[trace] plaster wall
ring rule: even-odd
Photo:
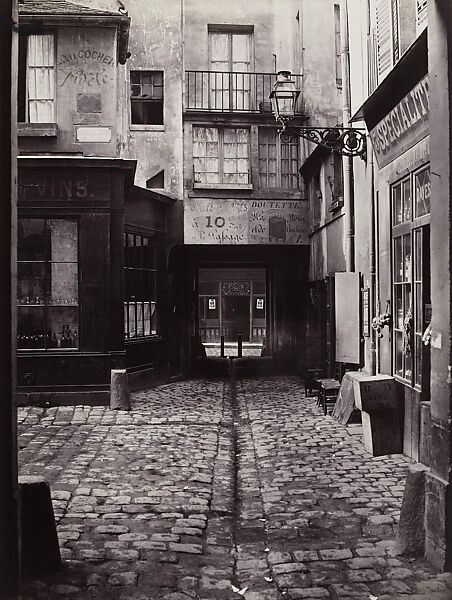
[[[77,153],[87,156],[99,156],[112,157],[117,155],[121,133],[117,102],[117,95],[121,88],[118,84],[118,68],[116,50],[116,27],[80,27],[58,27],[56,43],[56,115],[55,120],[58,127],[57,136],[51,137],[19,136],[19,150],[28,152]],[[93,141],[80,141],[82,132]]]
[[[304,0],[302,13],[303,57],[303,102],[305,110],[310,119],[307,125],[314,125],[325,126],[338,124],[341,120],[341,91],[336,84],[336,56],[334,32],[334,0]]]
[[[215,2],[207,2],[203,0],[185,0],[185,63],[186,69],[208,70],[209,63],[208,25],[243,25],[254,26],[253,44],[252,53],[254,57],[251,67],[251,71],[273,73],[275,69],[293,69],[293,60],[292,51],[294,43],[295,32],[294,23],[299,2],[295,0],[250,0],[245,3],[241,0],[231,0],[227,3]]]
[[[127,92],[123,104],[125,130],[122,156],[137,160],[135,184],[146,188],[146,181],[164,169],[164,190],[174,197],[181,198],[182,194],[182,92],[183,72],[182,3],[178,0],[165,1],[129,0],[126,7],[131,18],[131,26],[129,40],[129,51],[131,55],[127,62],[126,85]],[[164,110],[163,125],[132,125],[130,114],[130,89],[129,76],[130,70],[162,70],[164,74]]]

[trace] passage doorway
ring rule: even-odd
[[[267,286],[266,270],[262,268],[257,269],[247,268],[199,268],[198,273],[198,331],[201,341],[206,348],[219,348],[222,335],[226,343],[236,344],[240,333],[244,346],[244,354],[260,354],[266,336],[267,326],[266,322]],[[216,354],[212,351],[207,354]]]

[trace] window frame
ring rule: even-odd
[[[129,126],[130,130],[165,131],[165,73],[164,69],[150,69],[141,68],[137,69],[129,69]],[[137,97],[132,96],[132,85],[138,85],[142,86],[141,77],[142,73],[147,73],[152,74],[157,73],[161,73],[162,79],[161,88],[162,90],[162,98],[153,98],[145,99],[139,96]],[[162,123],[133,123],[133,112],[132,107],[134,103],[138,104],[138,100],[140,103],[161,103],[161,107]],[[132,83],[132,73],[136,73],[140,74],[140,84]],[[154,87],[160,87],[153,84],[150,84]]]
[[[57,87],[56,83],[57,71],[57,31],[45,28],[26,28],[20,30],[19,34],[18,65],[18,80],[17,103],[18,124],[19,129],[30,128],[38,130],[42,130],[42,135],[48,135],[45,125],[47,125],[52,134],[56,134],[55,123],[56,125],[57,103]],[[28,70],[28,61],[29,39],[33,36],[51,36],[53,39],[53,65],[46,65],[46,67],[53,70],[53,97],[46,100],[52,101],[52,121],[30,121]],[[32,101],[40,100],[38,98],[33,98]],[[35,64],[34,68],[38,68]]]
[[[144,233],[125,229],[123,236],[124,260],[123,272],[124,274],[124,338],[126,343],[133,343],[146,341],[158,337],[159,324],[158,311],[158,245],[155,236],[149,233]],[[133,288],[135,300],[131,300],[132,296],[127,288],[133,275],[135,285],[136,283],[135,275],[137,271],[152,274],[152,279],[149,284],[143,285],[150,285],[150,297],[154,291],[153,297],[138,299],[136,297],[137,285]],[[138,248],[140,247],[149,247],[153,249],[151,256],[150,266],[137,265],[127,264],[127,255],[126,248]],[[145,304],[149,304],[149,333],[145,334]],[[135,335],[131,335],[130,318],[132,305],[134,307]],[[141,305],[141,319],[140,330],[138,326],[139,305]],[[133,236],[133,245],[128,244],[130,237],[128,236]],[[136,246],[137,238],[140,238],[140,244]],[[147,240],[146,244],[142,243],[144,239]],[[142,334],[138,334],[141,329]]]
[[[292,138],[295,142],[282,142],[276,128],[272,127],[258,126],[258,173],[259,189],[273,190],[277,189],[286,190],[299,190],[301,181],[299,172],[300,158],[300,141],[298,137]],[[264,131],[268,134],[271,130],[274,134],[276,150],[276,186],[268,186],[269,173],[268,169],[264,174],[261,170],[261,160],[266,160],[267,167],[269,162],[268,153],[269,141],[265,143],[261,142],[261,135]],[[297,159],[287,158],[283,158],[282,148],[286,146],[289,153],[292,147],[296,147]],[[296,166],[294,172],[289,171],[283,174],[283,160],[287,160],[290,164],[293,160]],[[296,177],[296,186],[283,186],[282,181],[283,177],[291,178]],[[266,157],[261,158],[261,147],[267,147]],[[261,177],[266,176],[267,185],[261,185]]]
[[[76,223],[76,234],[77,238],[76,261],[53,261],[45,256],[43,260],[20,260],[20,255],[18,251],[17,263],[18,269],[20,264],[44,264],[46,270],[51,272],[53,264],[77,264],[77,296],[75,303],[63,303],[47,302],[47,290],[45,293],[43,301],[36,303],[19,302],[16,292],[17,312],[22,307],[30,307],[35,306],[44,308],[44,330],[48,333],[48,325],[50,321],[48,314],[48,308],[59,307],[57,306],[77,308],[77,329],[74,329],[74,342],[76,337],[77,346],[52,346],[47,344],[47,333],[44,347],[27,348],[23,347],[19,347],[19,339],[17,350],[19,352],[60,352],[64,351],[75,352],[81,352],[81,322],[80,318],[81,312],[80,306],[81,294],[81,274],[80,251],[80,221],[78,216],[61,216],[47,215],[39,216],[25,214],[18,216],[18,224],[23,220],[28,220],[43,221],[44,228],[43,231],[51,231],[47,227],[47,221],[68,221]],[[19,274],[18,272],[17,285],[19,285]],[[19,326],[16,333],[19,337]]]
[[[427,306],[426,294],[431,282],[426,281],[425,244],[429,239],[430,212],[417,217],[414,212],[416,204],[415,189],[415,182],[418,175],[430,170],[430,164],[426,163],[390,184],[391,244],[391,291],[393,311],[392,338],[392,372],[397,380],[421,392],[425,365],[422,346],[419,342],[425,329],[426,323],[425,307]],[[411,353],[408,357],[403,354],[403,332],[405,320],[410,310],[411,314]],[[400,357],[402,362],[398,363],[398,339],[401,346]],[[409,205],[405,202],[407,185],[409,188]],[[396,190],[400,190],[399,200],[397,201]],[[420,257],[416,256],[418,248],[420,248]],[[404,251],[407,245],[409,249],[409,254]],[[409,261],[404,258],[409,255]]]
[[[208,124],[194,124],[192,127],[191,141],[192,145],[193,173],[193,189],[252,189],[252,168],[251,145],[251,126],[224,126]],[[218,182],[206,182],[196,181],[195,158],[202,158],[193,156],[194,132],[195,129],[216,129],[218,133]],[[248,131],[248,155],[245,159],[235,156],[235,160],[242,159],[248,161],[248,183],[228,182],[224,182],[224,132],[227,130],[236,130],[241,129]],[[203,171],[202,174],[207,173],[207,171]],[[206,154],[203,158],[208,158]],[[238,175],[237,171],[235,174]]]

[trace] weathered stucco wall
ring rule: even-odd
[[[178,0],[165,1],[129,0],[126,7],[131,18],[131,26],[129,42],[130,57],[127,62],[127,73],[131,70],[162,70],[164,74],[164,108],[163,125],[130,125],[130,89],[127,76],[127,96],[124,100],[123,107],[125,124],[123,154],[127,158],[138,159],[135,184],[146,188],[146,181],[164,169],[165,190],[176,197],[181,198],[182,194],[182,81],[183,77],[182,32],[182,3]]]
[[[58,129],[56,137],[20,137],[19,150],[27,151],[72,152],[86,155],[113,156],[117,154],[121,133],[119,114],[117,110],[118,70],[116,44],[116,27],[68,27],[58,27],[56,42],[56,85],[55,118]]]

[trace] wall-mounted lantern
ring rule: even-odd
[[[291,77],[291,71],[280,71],[277,75],[277,79],[270,94],[272,110],[276,120],[281,124],[280,135],[283,141],[297,136],[305,138],[314,143],[325,147],[334,152],[347,156],[359,156],[364,159],[366,151],[366,136],[362,129],[339,127],[309,127],[305,126],[289,127],[289,122],[295,117],[295,106],[300,93]]]

